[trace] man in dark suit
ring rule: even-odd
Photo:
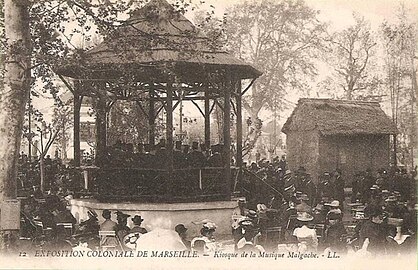
[[[188,165],[192,167],[193,167],[197,168],[206,166],[206,159],[202,152],[198,149],[198,144],[197,142],[193,142],[192,145],[192,150],[187,156]]]
[[[182,146],[182,142],[180,141],[176,141],[175,144],[174,152],[173,153],[173,157],[174,167],[177,168],[182,168],[186,167],[186,156],[183,152],[181,148]]]
[[[334,194],[334,199],[338,200],[340,202],[340,206],[343,211],[344,204],[343,206],[343,204],[345,197],[344,189],[345,183],[343,177],[342,179],[342,174],[340,169],[336,169],[336,170],[334,173],[334,187],[335,189]]]

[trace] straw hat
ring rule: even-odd
[[[302,213],[298,213],[297,218],[298,221],[306,222],[307,221],[312,221],[314,219],[313,216],[312,216],[306,212],[300,212]]]

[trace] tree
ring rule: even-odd
[[[53,112],[53,121],[52,123],[56,128],[59,131],[56,138],[54,142],[61,150],[61,157],[65,162],[67,159],[67,149],[70,138],[69,132],[73,127],[73,117],[72,119],[73,111],[72,104],[74,99],[70,98],[64,103],[60,105],[56,105]]]
[[[5,23],[4,27],[5,39],[5,45],[3,48],[5,53],[4,70],[4,83],[1,88],[0,97],[0,167],[0,204],[7,200],[16,198],[17,163],[19,155],[22,127],[23,127],[25,106],[30,89],[31,77],[30,71],[31,63],[30,59],[31,53],[31,42],[29,28],[29,17],[28,8],[29,2],[24,0],[18,1],[4,0],[4,13]],[[5,247],[6,232],[2,231],[0,234],[0,250]]]
[[[316,67],[314,61],[321,43],[321,39],[325,29],[325,25],[320,23],[316,18],[317,12],[306,6],[303,1],[295,0],[285,0],[281,1],[263,0],[263,1],[239,4],[228,10],[226,26],[226,34],[229,50],[237,57],[252,63],[265,73],[252,85],[251,94],[244,99],[243,106],[249,113],[252,119],[257,119],[261,109],[280,110],[286,107],[282,98],[290,91],[307,91],[308,87],[307,80],[316,75]]]
[[[376,43],[369,24],[364,18],[356,14],[352,14],[356,23],[346,29],[332,34],[326,39],[327,42],[325,58],[331,66],[334,71],[332,75],[327,77],[321,84],[325,88],[331,92],[337,89],[343,89],[345,99],[352,100],[357,95],[368,95],[378,88],[380,79],[372,74],[373,66],[372,59],[375,53]]]
[[[416,35],[417,29],[415,24],[409,21],[407,11],[402,5],[397,14],[397,21],[393,23],[384,22],[381,26],[381,35],[384,47],[385,55],[386,78],[385,83],[387,87],[390,100],[392,119],[398,128],[399,132],[394,141],[394,153],[399,152],[398,158],[393,159],[395,166],[399,158],[403,165],[413,165],[413,157],[414,147],[417,142],[416,101],[417,103],[417,80],[416,75],[417,69],[415,60],[417,51],[417,37]]]

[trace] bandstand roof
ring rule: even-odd
[[[262,74],[259,70],[226,52],[214,48],[210,40],[205,36],[186,18],[165,0],[152,0],[143,7],[132,12],[131,17],[108,36],[103,42],[76,59],[69,59],[55,70],[61,75],[78,79],[116,79],[123,77],[138,81],[156,81],[163,82],[169,76],[172,71],[184,82],[201,82],[224,76],[240,79],[249,79],[256,78]]]

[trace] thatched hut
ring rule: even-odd
[[[337,168],[341,169],[348,182],[352,179],[353,173],[371,168],[373,170],[384,167],[388,167],[390,158],[390,135],[395,134],[397,130],[395,125],[383,111],[378,102],[369,102],[325,99],[301,99],[281,130],[287,135],[287,158],[290,170],[294,170],[303,165],[312,175],[314,180],[318,182],[318,176],[325,171],[333,171]]]

